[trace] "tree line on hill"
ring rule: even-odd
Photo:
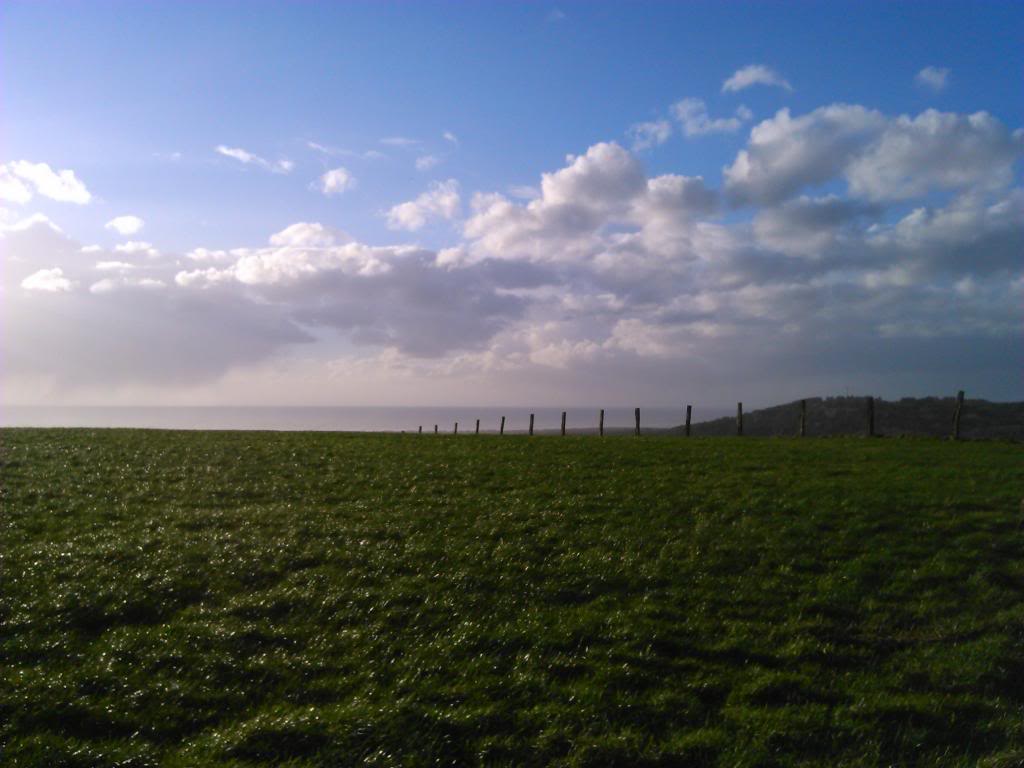
[[[956,398],[925,397],[887,401],[880,398],[874,398],[874,434],[886,436],[918,436],[947,437],[951,435]],[[999,403],[980,399],[964,400],[960,425],[961,439],[993,439],[1024,440],[1024,402]],[[806,436],[824,436],[865,434],[867,430],[867,398],[854,396],[806,398]],[[801,400],[757,410],[743,414],[743,434],[751,436],[798,435]],[[727,436],[736,434],[736,417],[724,418],[691,424],[691,434],[695,436]],[[677,426],[667,432],[682,434],[685,427]]]

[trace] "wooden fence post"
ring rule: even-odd
[[[418,428],[418,434],[422,435],[422,432],[423,428],[421,424]]]
[[[685,436],[688,437],[691,435],[691,425],[692,405],[688,404],[686,407],[685,428]]]
[[[743,419],[742,402],[737,402],[736,428],[736,432],[737,436],[743,436]]]
[[[599,436],[603,437],[604,433],[604,421],[605,413],[604,409],[600,409],[599,416]]]
[[[476,419],[475,434],[479,436],[480,426],[480,419]]]
[[[964,398],[964,391],[959,389],[956,399],[956,404],[953,417],[953,423],[952,440],[960,440],[960,421]]]
[[[436,423],[434,426],[434,433],[435,435],[438,434],[438,426]]]
[[[565,437],[566,431],[566,418],[567,414],[564,410],[561,415],[561,436]]]
[[[867,428],[867,436],[872,438],[875,434],[874,403],[873,395],[866,398],[867,422],[866,426]]]
[[[505,424],[505,420],[506,420],[505,416],[502,416],[501,419],[500,426],[499,435],[503,435],[504,431]]]
[[[534,431],[534,414],[531,412],[529,420],[529,435],[533,437]]]
[[[640,430],[640,410],[637,406],[635,409],[635,436],[639,437],[641,433]]]
[[[799,437],[806,437],[806,407],[807,403],[806,399],[801,399],[800,404],[799,429]]]
[[[458,434],[458,421],[454,422],[454,427],[453,434],[456,435]]]

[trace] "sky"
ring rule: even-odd
[[[753,3],[25,2],[6,0],[0,8],[0,403],[32,405],[405,405],[670,406],[683,402],[766,405],[820,394],[947,395],[1024,400],[1024,186],[1024,3]]]

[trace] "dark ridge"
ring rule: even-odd
[[[874,402],[874,431],[876,435],[946,437],[951,435],[956,399],[952,397],[903,398],[897,401],[888,401],[875,397]],[[998,403],[980,399],[964,400],[961,416],[960,433],[961,439],[983,439],[1024,440],[1024,402]],[[807,398],[806,436],[823,436],[865,434],[867,429],[866,396]],[[752,411],[743,415],[743,433],[749,436],[796,436],[799,429],[800,400]],[[728,436],[737,434],[735,416],[691,424],[691,434],[698,436]],[[666,431],[672,434],[682,434],[685,428],[678,426]]]

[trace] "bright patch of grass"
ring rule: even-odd
[[[1024,450],[1013,444],[861,439],[806,440],[301,434],[51,430],[4,430],[0,455],[0,762],[10,766],[677,765],[717,766],[1017,765],[1024,756]]]

